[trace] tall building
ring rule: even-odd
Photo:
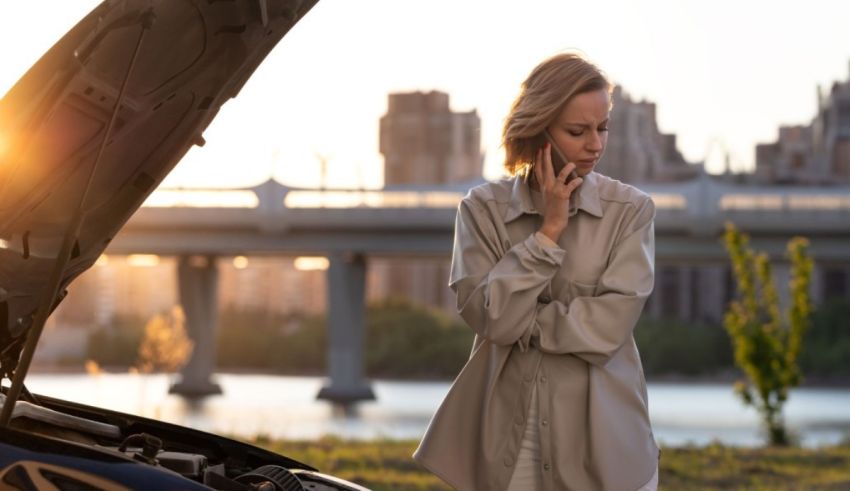
[[[809,125],[781,126],[776,142],[758,145],[756,149],[756,169],[754,178],[756,182],[768,184],[809,184],[814,185],[850,183],[850,80],[835,83],[825,95],[819,86],[817,92],[817,113]]]
[[[464,112],[452,112],[449,106],[449,95],[441,92],[433,91],[427,93],[419,92],[390,94],[387,113],[380,119],[380,151],[385,159],[385,187],[402,184],[439,184],[469,181],[482,177],[483,155],[481,151],[480,132],[481,121],[475,110]]]
[[[606,150],[596,169],[601,173],[627,183],[650,182],[669,182],[685,180],[695,177],[699,173],[701,166],[688,163],[676,147],[676,135],[661,133],[657,125],[655,103],[643,101],[633,101],[618,85],[613,92],[613,106],[610,116],[609,126],[610,134]]]
[[[166,311],[176,304],[177,287],[175,279],[175,260],[171,258],[150,255],[108,256],[103,255],[93,267],[85,272],[69,287],[68,294],[56,310],[53,316],[60,326],[83,326],[88,328],[108,326],[114,322],[116,317],[128,316],[146,319],[156,314]]]
[[[299,266],[298,259],[291,257],[275,257],[253,256],[252,257],[220,258],[218,264],[220,276],[218,290],[220,309],[249,310],[256,310],[280,313],[305,313],[312,314],[324,312],[326,304],[326,287],[324,265],[307,269]]]
[[[436,91],[431,92],[395,93],[389,95],[387,112],[380,120],[380,150],[384,157],[385,189],[404,187],[413,189],[417,185],[448,184],[481,181],[484,157],[481,148],[480,133],[481,121],[475,110],[464,112],[453,112],[450,107],[448,94]],[[384,274],[383,289],[389,294],[408,298],[417,303],[454,310],[454,296],[448,287],[449,261],[442,258],[424,259],[379,259],[370,261],[370,267]]]

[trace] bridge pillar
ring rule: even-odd
[[[179,298],[185,314],[187,331],[194,345],[190,360],[181,371],[181,380],[170,388],[169,392],[190,397],[200,397],[222,393],[220,386],[211,380],[216,358],[216,334],[218,321],[217,300],[218,272],[214,256],[180,256],[178,260],[178,282]]]
[[[328,321],[327,325],[329,342],[328,359],[329,379],[319,392],[317,398],[344,404],[355,402],[359,400],[371,400],[375,399],[370,383],[363,378],[363,340],[365,304],[365,274],[366,266],[364,256],[357,254],[336,253],[330,256],[327,276],[328,294]]]
[[[690,321],[695,318],[695,306],[692,305],[693,275],[692,271],[698,271],[695,267],[688,265],[678,265],[678,285],[680,293],[679,297],[678,314],[678,318]]]

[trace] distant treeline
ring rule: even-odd
[[[460,321],[436,310],[415,305],[403,300],[388,300],[367,307],[364,358],[366,375],[379,377],[451,379],[456,376],[468,358],[473,336],[471,330]],[[268,311],[226,309],[221,314],[218,335],[218,370],[258,370],[298,374],[325,374],[327,358],[327,336],[324,316],[273,313]],[[712,376],[734,371],[730,341],[722,326],[644,318],[634,331],[647,376]],[[800,361],[804,373],[820,378],[850,378],[850,300],[832,300],[813,313],[812,328],[807,334]],[[112,328],[95,331],[89,341],[89,357],[104,366],[133,366],[146,320],[122,317]]]

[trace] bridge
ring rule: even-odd
[[[178,256],[178,289],[195,350],[173,391],[196,397],[220,391],[210,378],[214,368],[217,280],[215,256],[248,255],[325,255],[329,260],[327,276],[329,346],[328,353],[328,381],[317,397],[343,403],[375,398],[362,370],[365,274],[368,258],[398,256],[423,257],[450,257],[456,207],[471,184],[365,190],[322,190],[289,188],[271,180],[256,187],[239,189],[162,189],[155,191],[108,246],[106,254],[154,254]],[[781,264],[787,239],[797,234],[812,238],[810,250],[817,263],[850,264],[850,187],[753,187],[721,182],[705,174],[682,183],[638,185],[656,201],[656,263],[684,261],[719,264],[727,262],[721,238],[725,221],[730,220],[751,236],[751,244]],[[781,280],[782,265],[774,268]]]

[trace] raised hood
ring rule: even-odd
[[[48,301],[54,309],[69,283],[93,264],[119,230],[193,144],[203,144],[202,133],[224,102],[235,96],[266,54],[318,0],[105,0],[49,50],[0,101],[0,348],[5,376],[13,371],[39,304]],[[48,284],[62,244],[77,209],[83,212],[67,263],[61,269],[56,298]],[[104,147],[104,140],[125,78],[126,88]],[[89,176],[96,161],[96,170],[89,184]]]

